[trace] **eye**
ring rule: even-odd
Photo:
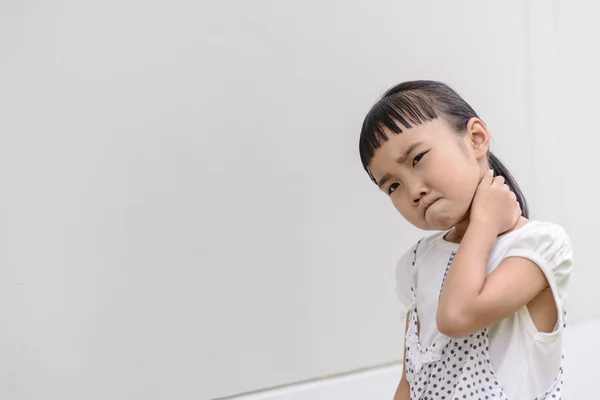
[[[427,152],[424,152],[419,154],[413,159],[413,167],[420,161]]]
[[[392,183],[388,188],[388,195],[391,195],[396,189],[399,185],[398,183]]]

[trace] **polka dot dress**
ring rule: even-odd
[[[438,339],[427,348],[422,348],[418,335],[418,321],[415,292],[412,287],[413,297],[408,315],[409,324],[406,336],[406,376],[410,386],[410,400],[474,400],[507,399],[506,395],[492,368],[489,356],[489,341],[487,329],[482,330],[462,339],[453,339],[443,335],[439,335]],[[534,400],[553,399],[560,399],[562,387],[562,366],[558,375],[550,390]],[[448,262],[444,276],[444,280],[454,257],[453,252]]]

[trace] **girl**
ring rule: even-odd
[[[403,255],[397,265],[397,295],[405,308],[407,317],[403,374],[395,396],[396,400],[419,399],[430,400],[461,399],[560,399],[563,387],[562,350],[566,321],[565,302],[570,273],[573,265],[571,243],[565,231],[555,224],[528,220],[528,211],[525,199],[514,179],[490,150],[490,135],[486,126],[471,107],[454,91],[442,83],[430,81],[405,82],[391,89],[369,110],[362,127],[359,147],[362,164],[370,177],[391,200],[395,207],[406,220],[419,229],[441,231],[419,241]]]

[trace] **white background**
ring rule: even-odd
[[[584,0],[474,1],[234,1],[220,2],[107,0],[103,1],[3,1],[0,6],[0,399],[204,399],[228,396],[395,363],[401,358],[403,338],[398,305],[394,296],[394,262],[422,233],[405,223],[362,170],[358,154],[358,135],[364,114],[387,88],[406,79],[432,79],[446,81],[465,97],[488,124],[494,137],[493,150],[515,174],[530,203],[533,217],[563,224],[573,239],[577,264],[571,287],[570,323],[580,323],[600,316],[595,231],[598,224],[596,166],[598,139],[597,117],[600,61],[597,49],[599,4]]]

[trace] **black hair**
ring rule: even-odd
[[[402,133],[403,127],[407,129],[438,118],[442,118],[459,134],[465,132],[468,121],[472,118],[480,118],[471,106],[446,84],[440,82],[424,80],[405,82],[397,85],[388,90],[377,103],[373,106],[364,119],[359,140],[359,153],[364,168],[376,184],[368,166],[374,155],[375,150],[380,147],[382,143],[389,140],[382,127],[386,127],[396,134]],[[508,170],[492,152],[488,151],[487,157],[490,169],[494,170],[496,176],[503,176],[506,183],[515,194],[522,210],[522,215],[527,219],[529,214],[526,199],[514,178]]]

